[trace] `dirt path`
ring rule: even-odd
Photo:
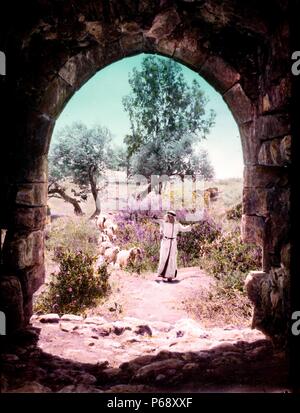
[[[207,290],[214,284],[214,279],[206,274],[197,267],[179,269],[177,278],[170,283],[164,281],[150,273],[141,276],[135,275],[131,275],[123,271],[116,271],[111,275],[112,293],[107,303],[100,307],[91,311],[89,315],[101,315],[113,319],[120,316],[117,309],[122,310],[122,316],[132,317],[142,319],[146,321],[160,321],[173,323],[182,318],[188,317],[188,315],[181,305],[182,301],[187,299],[194,291]],[[116,307],[116,314],[108,310]]]
[[[285,362],[282,354],[274,352],[271,342],[260,332],[249,328],[232,326],[206,328],[198,322],[190,318],[181,303],[197,290],[209,290],[214,280],[197,268],[186,268],[179,270],[177,281],[170,283],[159,281],[152,273],[139,276],[117,271],[111,277],[112,293],[108,302],[90,312],[87,318],[71,315],[60,316],[53,314],[33,317],[31,321],[34,330],[28,336],[33,335],[35,344],[25,347],[19,343],[17,347],[9,346],[9,354],[3,354],[5,386],[1,391],[24,392],[160,392],[168,391],[181,392],[241,391],[284,392],[286,380]]]

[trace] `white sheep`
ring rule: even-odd
[[[102,232],[99,237],[98,240],[98,245],[102,244],[101,243],[110,241],[110,239],[108,235],[103,232]]]
[[[103,224],[104,229],[112,229],[115,233],[118,228],[118,225],[115,223],[114,223],[112,219],[106,219]]]
[[[104,230],[104,234],[108,236],[111,242],[112,240],[112,242],[116,241],[116,237],[117,238],[112,228],[107,228],[105,229]]]
[[[105,241],[101,243],[100,242],[99,249],[99,253],[103,255],[108,248],[112,248],[113,246],[113,244],[109,241]]]
[[[128,250],[121,250],[118,254],[116,260],[116,264],[122,269],[127,267],[127,266],[130,262],[132,263],[136,262],[137,258],[140,257],[141,253],[141,249],[136,247],[134,247]]]
[[[106,249],[104,253],[104,257],[107,264],[111,263],[115,264],[117,256],[120,250],[119,247],[111,247],[107,249]]]
[[[104,228],[104,224],[105,222],[108,218],[109,217],[105,214],[101,214],[97,216],[96,217],[96,225],[98,229],[103,230]]]

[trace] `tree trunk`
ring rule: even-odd
[[[74,208],[74,213],[77,215],[83,215],[83,212],[80,206],[78,201],[74,198],[66,194],[66,190],[57,183],[53,183],[51,188],[51,185],[48,190],[48,194],[51,195],[57,194],[66,202],[71,203]]]
[[[95,167],[91,167],[89,171],[89,178],[91,190],[92,195],[94,199],[96,208],[90,219],[94,219],[97,214],[98,216],[101,212],[100,200],[98,198],[98,190],[96,176],[95,172]]]

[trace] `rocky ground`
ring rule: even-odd
[[[80,316],[51,314],[32,317],[31,328],[21,333],[10,342],[5,344],[1,358],[2,369],[1,392],[165,392],[255,391],[264,392],[285,391],[286,376],[285,361],[283,355],[277,352],[263,334],[249,328],[230,325],[221,327],[206,328],[199,322],[188,317],[180,304],[183,297],[196,288],[210,288],[210,278],[195,269],[184,269],[179,272],[177,284],[157,283],[154,277],[146,276],[137,280],[136,277],[125,277],[118,273],[118,284],[119,295],[114,294],[112,299],[121,301],[122,311],[109,311],[108,306],[95,309],[85,318]],[[122,286],[122,282],[127,284],[126,295]]]

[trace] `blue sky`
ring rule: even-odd
[[[144,56],[141,54],[134,57],[123,59],[104,68],[91,78],[70,100],[56,122],[54,135],[63,127],[77,121],[81,121],[88,126],[99,124],[108,128],[112,133],[115,141],[121,143],[124,137],[129,131],[129,122],[128,115],[124,112],[122,104],[122,97],[131,92],[127,77],[134,67],[139,67]],[[202,78],[198,74],[182,65],[183,72],[187,82],[191,82],[196,77],[209,100],[207,108],[216,110],[216,123],[207,140],[201,145],[208,150],[211,161],[215,170],[216,178],[220,179],[234,177],[242,177],[243,169],[242,149],[237,126],[226,104],[218,93]]]

